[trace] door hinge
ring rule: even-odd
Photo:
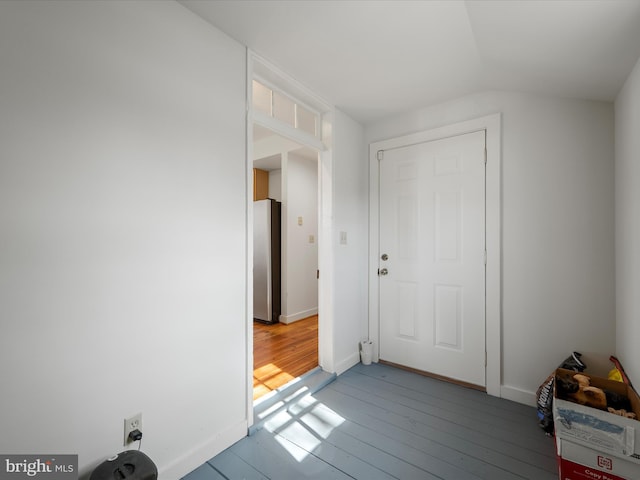
[[[485,145],[484,152],[484,162],[486,166],[487,163],[487,156],[488,156],[487,152],[487,148]]]
[[[486,267],[487,263],[487,251],[485,248],[484,253],[484,264]]]
[[[382,161],[384,156],[384,151],[382,150],[378,150],[377,153],[377,159],[378,161]]]
[[[485,352],[485,367],[487,367],[488,363],[488,355],[486,350]]]
[[[316,273],[316,278],[319,279],[319,268]]]

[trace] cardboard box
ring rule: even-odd
[[[635,480],[640,479],[640,465],[625,459],[603,453],[576,443],[556,438],[557,455],[560,475],[560,480],[582,480],[586,478],[601,480]]]
[[[592,480],[634,480],[632,478],[627,479],[595,469],[572,462],[562,458],[559,458],[559,476],[560,480],[583,480],[587,479]]]
[[[585,446],[597,451],[613,455],[640,464],[640,421],[624,417],[559,398],[558,397],[557,381],[554,394],[553,411],[555,434],[557,438]],[[631,404],[632,410],[640,419],[640,399],[634,390],[627,385],[623,383],[589,375],[592,385],[627,397]],[[556,376],[567,376],[572,377],[576,373],[569,370],[557,369]]]

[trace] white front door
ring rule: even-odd
[[[379,245],[380,359],[480,386],[485,386],[485,131],[472,133],[384,151],[379,164]]]

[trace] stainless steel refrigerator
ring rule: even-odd
[[[281,203],[271,199],[254,201],[254,244],[253,267],[253,312],[254,320],[266,323],[278,323],[281,312],[281,226],[280,222],[281,208]]]

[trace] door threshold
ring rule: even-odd
[[[410,367],[403,365],[380,359],[379,363],[390,366],[407,371],[431,378],[460,386],[480,391],[486,393],[486,387],[463,381],[444,376]]]

